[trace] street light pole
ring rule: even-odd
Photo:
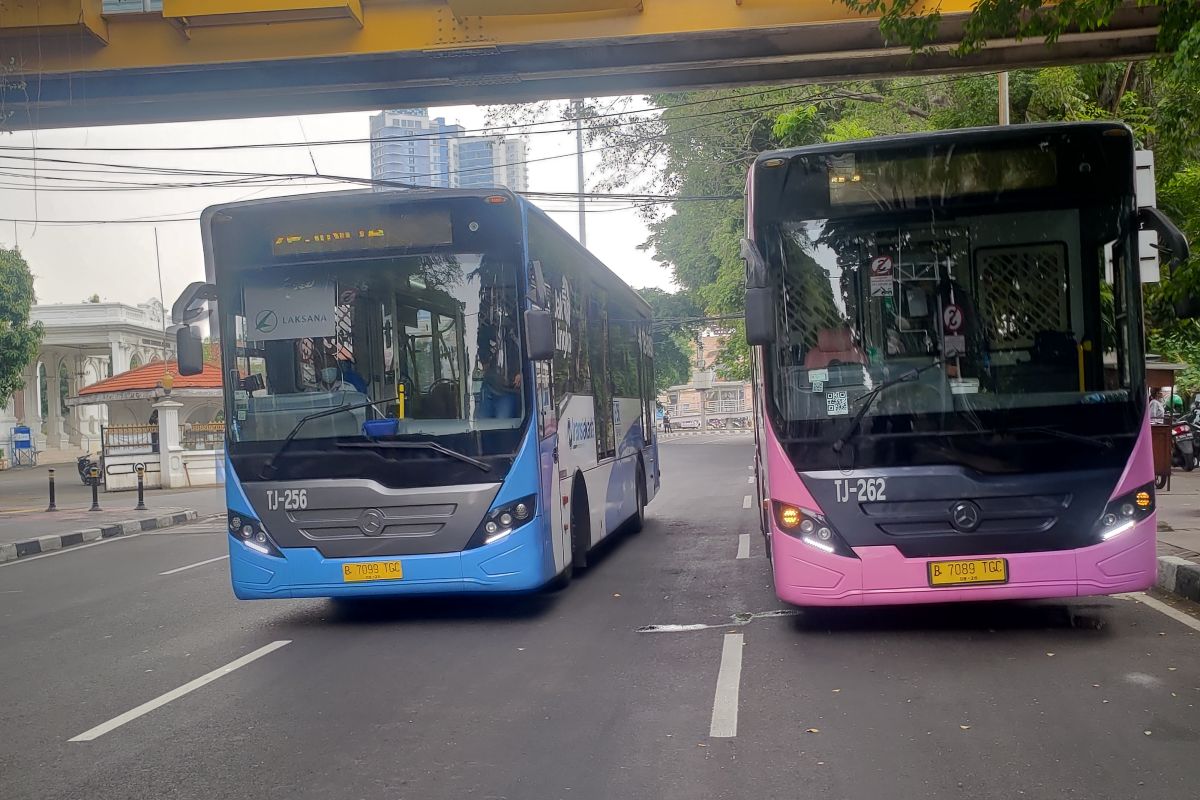
[[[582,123],[583,100],[574,98],[572,105],[575,127],[576,140],[577,182],[579,195],[578,200],[578,216],[579,238],[580,243],[583,247],[587,247],[585,207],[584,195],[585,187],[583,150]]]

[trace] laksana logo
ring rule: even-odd
[[[278,325],[278,318],[276,313],[272,310],[263,310],[256,315],[255,322],[255,330],[261,333],[269,333],[275,330]]]

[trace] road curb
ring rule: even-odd
[[[1200,565],[1179,556],[1158,556],[1158,571],[1156,584],[1158,588],[1200,603]]]
[[[12,543],[0,544],[0,563],[61,549],[89,542],[93,542],[127,534],[167,528],[195,520],[199,516],[194,509],[186,509],[180,512],[156,517],[122,521],[65,533],[40,536]]]
[[[674,439],[702,435],[721,435],[728,436],[751,435],[754,431],[748,428],[746,429],[715,429],[706,431],[702,430],[687,430],[668,433],[659,433],[657,438],[661,441],[670,441]]]

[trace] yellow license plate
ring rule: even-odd
[[[929,582],[931,586],[940,586],[970,584],[989,584],[1006,583],[1008,579],[1006,559],[980,559],[971,560],[932,561],[928,563]]]
[[[378,562],[360,562],[343,564],[343,582],[354,582],[403,579],[402,565],[400,561],[380,561]]]

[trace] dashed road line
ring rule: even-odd
[[[752,495],[745,495],[743,501],[742,509],[750,509],[752,504]]]
[[[739,535],[739,540],[736,558],[739,559],[748,559],[750,554],[750,533],[744,533]]]
[[[753,475],[749,476],[748,477],[748,483],[751,484],[755,483],[755,478]]]
[[[744,634],[726,634],[723,638],[720,664],[713,704],[709,736],[715,738],[727,738],[736,737],[737,731],[740,679],[744,641]]]
[[[219,556],[184,566],[172,569],[159,573],[160,576],[167,576],[182,572],[193,568],[202,566],[230,558],[228,554]]]
[[[198,689],[291,643],[291,640],[278,640],[262,647],[158,697],[134,708],[70,739],[70,743],[91,741]]]

